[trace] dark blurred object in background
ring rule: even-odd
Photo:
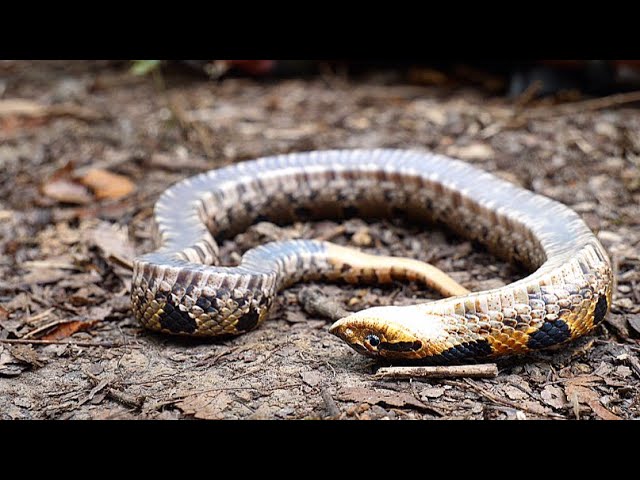
[[[230,60],[186,60],[182,63],[213,78],[229,75],[247,75],[261,77],[285,77],[306,75],[329,71],[338,71],[355,75],[373,70],[393,70],[403,72],[411,83],[457,86],[472,84],[483,87],[497,94],[503,94],[513,98],[525,94],[532,98],[573,91],[590,95],[601,95],[640,88],[640,60],[550,60],[499,62],[495,61],[465,61],[385,60]]]

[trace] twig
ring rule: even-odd
[[[108,260],[112,261],[116,264],[130,271],[134,270],[133,269],[133,260],[118,255],[113,253],[112,253],[108,256]]]
[[[552,107],[542,107],[529,110],[523,113],[522,118],[531,119],[580,113],[602,109],[627,103],[640,102],[640,91],[624,93],[611,95],[609,96],[564,104]]]
[[[349,315],[351,312],[346,311],[342,306],[322,293],[319,288],[309,287],[301,290],[298,295],[298,299],[305,311],[311,315],[315,315],[335,321]]]
[[[42,320],[49,316],[50,314],[54,312],[56,308],[55,307],[51,307],[25,320],[25,323],[30,324],[32,324],[40,320]]]
[[[72,322],[74,320],[61,319],[57,319],[50,322],[26,333],[26,334],[22,336],[23,339],[30,338],[42,332],[50,329],[58,325]],[[53,311],[54,309],[53,307],[47,311]],[[33,320],[34,316],[29,320]]]
[[[95,394],[106,387],[106,396],[113,400],[126,406],[138,409],[142,407],[146,399],[145,396],[136,397],[125,393],[110,387],[111,380],[105,379],[101,380],[96,376],[87,371],[84,371],[85,374],[95,386],[84,400],[78,404],[81,405],[92,399]]]
[[[31,339],[0,339],[0,343],[19,344],[29,344],[52,345],[50,344],[59,345],[74,345],[84,347],[91,347],[116,348],[120,347],[141,348],[142,345],[111,342],[100,342],[78,341],[63,341],[53,340]]]
[[[492,364],[465,365],[443,366],[420,366],[398,367],[382,367],[375,373],[374,378],[379,379],[391,379],[436,378],[455,378],[462,377],[485,378],[495,378],[499,372],[496,364]]]
[[[323,388],[320,393],[325,404],[327,412],[331,418],[336,418],[340,416],[340,411],[328,390]]]

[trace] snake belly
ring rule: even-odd
[[[315,151],[267,157],[213,170],[181,181],[164,192],[154,207],[156,250],[135,259],[131,298],[134,315],[147,328],[171,334],[198,336],[237,335],[257,327],[267,316],[277,291],[300,280],[388,281],[412,277],[410,270],[397,266],[377,270],[349,249],[326,242],[310,240],[274,241],[247,251],[238,266],[219,266],[217,239],[228,238],[262,219],[286,224],[295,220],[360,216],[366,218],[405,218],[412,222],[437,223],[482,244],[498,256],[525,266],[531,272],[527,277],[503,287],[410,306],[376,307],[357,312],[336,322],[330,330],[361,354],[393,360],[418,360],[425,363],[458,363],[540,349],[569,341],[587,333],[603,320],[611,303],[613,278],[610,262],[601,244],[576,212],[558,202],[519,187],[461,161],[441,155],[409,150],[380,149]]]

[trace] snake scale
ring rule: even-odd
[[[525,266],[531,273],[527,277],[497,289],[475,292],[411,306],[372,307],[349,315],[335,322],[330,330],[361,354],[391,360],[418,360],[423,363],[453,364],[536,350],[572,340],[592,330],[603,319],[611,303],[613,278],[609,258],[598,240],[575,211],[558,202],[519,187],[461,161],[435,154],[410,150],[380,149],[318,151],[267,157],[217,169],[181,181],[164,192],[154,206],[156,250],[135,259],[131,307],[144,327],[166,333],[196,336],[237,335],[255,328],[266,318],[277,291],[302,280],[392,281],[406,279],[427,281],[407,258],[389,264],[370,260],[375,257],[324,241],[294,240],[267,243],[247,251],[237,266],[219,266],[217,239],[229,238],[260,219],[283,223],[301,219],[339,218],[357,216],[366,218],[403,217],[409,221],[442,224],[461,236],[481,243],[498,256]]]

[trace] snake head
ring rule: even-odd
[[[416,306],[403,307],[393,306],[369,308],[340,319],[331,326],[329,331],[343,340],[359,353],[372,357],[380,357],[388,359],[417,359],[438,353],[438,341],[445,333],[441,316],[421,312]]]

